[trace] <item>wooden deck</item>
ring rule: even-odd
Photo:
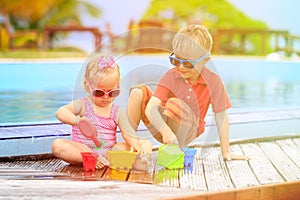
[[[197,153],[194,162],[194,167],[192,171],[187,171],[183,169],[169,170],[163,168],[157,165],[157,151],[153,151],[150,170],[146,172],[131,170],[116,170],[108,168],[97,170],[93,176],[84,175],[82,166],[72,166],[57,158],[51,158],[32,160],[33,157],[26,157],[20,158],[16,157],[4,160],[0,164],[0,179],[6,180],[0,184],[0,196],[3,195],[3,189],[11,189],[15,187],[13,183],[19,184],[18,189],[26,188],[26,181],[40,181],[45,180],[50,185],[54,183],[59,184],[58,180],[65,182],[69,185],[75,184],[74,180],[84,181],[82,185],[84,189],[86,181],[110,183],[126,184],[127,186],[131,186],[137,190],[148,187],[143,194],[148,193],[149,197],[145,199],[156,199],[160,197],[168,198],[166,197],[174,198],[174,194],[177,194],[177,198],[188,199],[204,199],[210,196],[221,199],[225,196],[235,197],[230,199],[245,199],[237,197],[243,194],[247,196],[247,199],[292,199],[300,194],[300,135],[290,136],[292,137],[269,138],[232,143],[231,146],[232,151],[238,154],[244,153],[252,158],[250,161],[224,161],[221,156],[220,147],[217,145],[209,145],[195,146]],[[140,198],[139,193],[128,192],[129,196]],[[161,196],[156,196],[164,189],[168,188],[169,194],[165,193]],[[50,195],[46,190],[42,190],[46,196]],[[155,190],[150,189],[151,186],[155,187]],[[123,191],[132,191],[127,188]],[[156,187],[158,186],[168,186],[166,187]],[[156,190],[158,194],[154,194]]]

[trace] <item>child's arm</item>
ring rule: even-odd
[[[75,100],[71,102],[70,103],[59,108],[56,113],[56,117],[62,122],[66,124],[75,125],[77,125],[77,123],[79,119],[77,116],[78,115],[82,115],[84,106],[82,101],[80,100]]]
[[[156,97],[152,96],[149,101],[146,107],[145,112],[146,115],[150,122],[163,136],[163,142],[167,144],[170,143],[177,143],[177,139],[176,136],[168,125],[166,124],[158,110],[161,104],[161,100]]]
[[[139,153],[143,151],[141,146],[140,141],[136,133],[130,124],[127,116],[125,112],[120,108],[119,107],[117,114],[117,122],[122,134],[123,139],[125,140],[127,144]]]
[[[222,154],[224,159],[227,160],[249,160],[249,157],[248,157],[244,155],[236,155],[230,152],[229,147],[229,120],[226,111],[221,112],[215,113],[215,116],[216,124],[220,139],[220,145]]]

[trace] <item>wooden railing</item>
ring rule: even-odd
[[[89,32],[93,34],[95,40],[94,41],[94,46],[96,50],[100,50],[101,48],[102,33],[101,33],[97,27],[89,27],[74,25],[70,26],[49,26],[44,28],[43,41],[43,46],[44,50],[48,50],[47,49],[52,47],[52,40],[55,33],[60,32]]]
[[[243,54],[241,55],[247,54],[247,43],[249,38],[255,35],[261,39],[259,46],[260,48],[260,52],[255,52],[256,54],[261,55],[267,55],[267,47],[271,48],[271,52],[281,51],[285,51],[289,56],[294,52],[299,54],[300,50],[296,50],[294,46],[295,42],[300,42],[300,36],[292,36],[288,31],[282,30],[255,29],[238,29],[240,28],[223,29],[218,29],[212,30],[212,34],[214,39],[214,45],[213,52],[216,54]],[[271,36],[273,40],[271,45],[270,40]]]
[[[232,28],[228,29],[222,28],[218,28],[211,31],[214,40],[213,51],[214,54],[222,54],[227,55],[231,54],[250,55],[262,55],[264,56],[272,52],[284,51],[287,55],[291,55],[294,53],[300,54],[300,49],[296,49],[300,44],[300,36],[294,36],[289,33],[289,31],[283,30],[258,29],[246,28]],[[169,27],[166,30],[166,26],[161,22],[157,21],[142,21],[136,24],[137,29],[129,30],[128,33],[128,37],[123,37],[124,43],[123,41],[124,47],[118,49],[121,50],[135,49],[134,51],[146,53],[168,51],[172,49],[171,45],[173,37],[176,32],[177,31]]]

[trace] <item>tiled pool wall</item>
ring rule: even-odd
[[[12,156],[29,155],[42,154],[46,154],[51,153],[51,145],[54,140],[58,138],[59,137],[42,137],[38,138],[34,138],[18,139],[13,139],[1,140],[0,143],[0,157]],[[69,137],[62,137],[65,138],[71,138]]]
[[[27,155],[42,154],[46,154],[51,153],[51,147],[52,143],[55,139],[60,138],[71,139],[70,132],[71,134],[71,127],[67,125],[59,124],[46,124],[42,125],[38,125],[10,126],[5,127],[5,126],[0,127],[0,157],[14,156]]]

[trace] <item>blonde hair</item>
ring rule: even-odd
[[[120,83],[120,70],[118,65],[117,65],[112,57],[100,56],[101,57],[97,56],[98,57],[95,57],[89,61],[86,67],[84,78],[84,87],[86,91],[89,91],[87,83],[97,85],[100,80],[101,82],[102,77],[108,77],[111,79],[116,81],[116,85]],[[104,61],[100,59],[110,59],[109,62],[111,63],[105,62],[107,61],[101,63],[99,62]]]
[[[207,28],[201,25],[189,25],[187,26],[182,28],[178,31],[174,37],[172,44],[174,53],[178,52],[180,55],[180,52],[192,52],[199,51],[205,53],[210,53],[212,49],[213,41],[212,37],[210,33]]]

